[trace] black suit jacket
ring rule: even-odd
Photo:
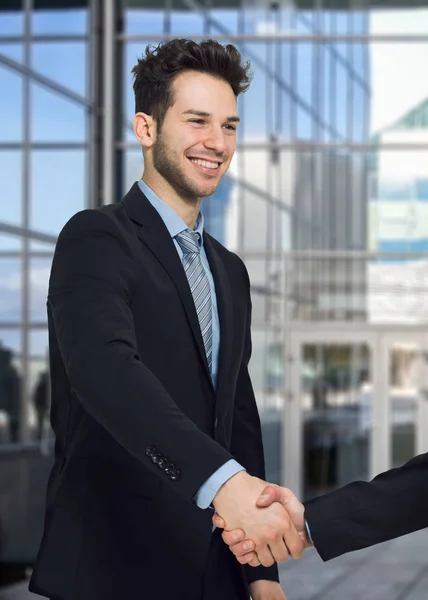
[[[195,307],[181,261],[165,224],[135,183],[123,201],[94,210],[85,210],[75,215],[60,233],[53,260],[48,297],[49,344],[52,387],[51,422],[56,435],[55,462],[48,485],[44,534],[29,589],[51,598],[93,600],[149,598],[201,600],[208,554],[212,537],[211,510],[200,510],[194,502],[194,495],[211,474],[233,456],[251,473],[264,479],[264,461],[259,417],[247,367],[251,352],[250,328],[251,310],[248,275],[242,261],[205,233],[204,244],[215,282],[221,332],[217,390],[212,386]],[[219,574],[214,598],[228,598],[227,578],[235,575],[245,586],[254,579],[278,579],[276,565],[269,569],[248,567],[245,572],[224,544],[215,554]]]
[[[428,527],[428,453],[414,458],[401,467],[391,470],[379,475],[370,482],[354,482],[340,489],[305,503],[305,514],[315,546],[322,559],[326,561],[348,552],[364,548]]]

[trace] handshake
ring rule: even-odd
[[[225,530],[221,536],[240,563],[256,567],[260,565],[268,567],[277,562],[285,561],[290,556],[296,559],[301,557],[305,549],[312,546],[306,527],[304,515],[304,506],[289,489],[270,484],[241,471],[225,483],[219,491],[213,501],[216,512],[213,518],[214,525]]]

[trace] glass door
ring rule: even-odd
[[[312,331],[295,332],[291,337],[291,359],[288,370],[290,387],[284,418],[284,456],[286,485],[306,500],[310,498],[336,489],[355,479],[368,479],[372,473],[373,435],[373,390],[375,382],[375,361],[376,340],[374,336],[360,332],[338,331]]]
[[[286,368],[286,398],[283,427],[283,482],[304,500],[333,490],[357,479],[367,480],[388,469],[401,465],[415,455],[428,451],[428,351],[428,335],[413,328],[376,327],[342,328],[336,324],[323,324],[315,329],[305,325],[291,332]]]
[[[425,348],[427,347],[424,333],[398,331],[382,334],[382,353],[383,367],[382,372],[385,378],[385,386],[387,393],[387,414],[389,430],[389,442],[388,446],[390,467],[398,467],[414,456],[428,451],[428,405],[426,390],[427,386],[426,382],[427,368]]]

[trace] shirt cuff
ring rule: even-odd
[[[311,536],[310,528],[308,523],[306,519],[305,521],[306,529],[310,540],[313,545],[313,540]]]
[[[198,507],[202,509],[205,509],[211,506],[213,500],[224,483],[239,472],[245,470],[238,462],[233,459],[230,459],[216,471],[209,478],[200,488],[196,494],[194,499]]]

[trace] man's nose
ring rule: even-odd
[[[210,149],[218,153],[224,152],[226,146],[225,144],[224,133],[222,127],[211,127],[210,132],[205,141],[205,146]]]

